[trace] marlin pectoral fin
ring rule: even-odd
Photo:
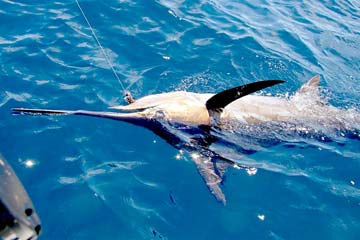
[[[196,165],[199,172],[206,184],[209,189],[216,199],[221,202],[225,205],[226,203],[226,199],[220,187],[222,180],[223,175],[226,169],[225,167],[221,166],[220,169],[217,169],[218,165],[217,166],[216,162],[212,161],[211,157],[195,154],[197,155],[192,157],[192,158]]]
[[[232,102],[242,97],[255,92],[277,84],[285,82],[282,80],[266,80],[264,81],[260,81],[240,86],[223,91],[215,95],[209,99],[206,103],[206,107],[208,111],[222,111],[222,109]]]

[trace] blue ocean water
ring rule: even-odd
[[[46,117],[11,116],[11,108],[16,107],[105,110],[109,106],[123,103],[122,88],[110,69],[75,1],[50,1],[0,0],[0,152],[14,168],[32,199],[42,221],[43,232],[40,239],[326,239],[357,239],[360,235],[360,151],[359,130],[351,129],[347,134],[328,132],[319,137],[312,135],[299,136],[279,131],[283,142],[272,144],[242,158],[241,163],[258,168],[255,176],[238,169],[228,169],[222,188],[227,197],[227,206],[222,206],[209,192],[190,158],[185,155],[177,159],[179,151],[147,129],[116,121],[72,116]],[[232,87],[262,79],[284,79],[287,83],[263,92],[287,97],[315,74],[321,74],[322,93],[335,107],[360,110],[360,4],[357,0],[309,1],[259,0],[251,1],[219,0],[198,1],[162,0],[118,0],[102,1],[87,0],[80,2],[121,81],[136,98],[150,94],[178,90],[201,92],[217,92]],[[249,132],[241,138],[255,148],[259,142],[252,140],[257,134]],[[222,146],[224,151],[233,151],[232,147]]]

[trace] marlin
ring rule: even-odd
[[[299,89],[291,99],[271,96],[249,95],[255,92],[285,82],[281,80],[268,80],[255,82],[229,89],[216,94],[179,91],[150,95],[134,100],[129,92],[125,93],[128,105],[114,106],[109,108],[114,110],[104,112],[80,110],[61,110],[18,108],[12,108],[13,114],[42,115],[78,115],[111,119],[126,122],[147,128],[176,148],[190,153],[191,157],[207,186],[216,199],[224,204],[227,202],[220,186],[227,168],[237,163],[236,161],[225,157],[215,151],[210,149],[210,145],[219,140],[213,131],[227,131],[232,124],[258,124],[266,122],[295,122],[300,119],[319,120],[324,121],[324,124],[333,124],[342,125],[341,119],[337,119],[336,116],[344,116],[344,111],[330,105],[324,104],[320,97],[318,88],[320,79],[319,75],[312,78]],[[236,165],[242,168],[247,168],[246,166]],[[335,117],[329,119],[329,115]]]

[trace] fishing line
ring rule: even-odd
[[[127,93],[127,92],[122,82],[118,76],[115,70],[113,65],[110,60],[103,47],[97,37],[94,30],[84,12],[78,0],[75,0],[77,4],[77,5],[81,12],[85,20],[91,31],[93,36],[101,50],[105,58],[107,63],[110,67],[115,76],[122,88],[125,94]]]

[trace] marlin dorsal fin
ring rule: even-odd
[[[264,81],[260,81],[240,86],[223,91],[215,95],[209,99],[206,103],[206,107],[209,113],[210,118],[218,122],[220,114],[225,107],[232,102],[238,99],[247,95],[274,85],[285,82],[281,80],[266,80]]]

